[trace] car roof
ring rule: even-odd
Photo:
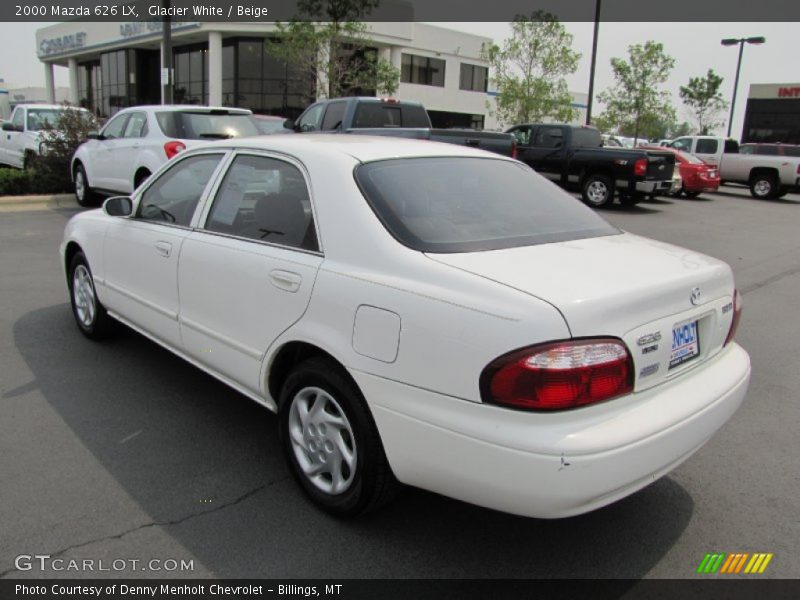
[[[148,111],[155,111],[176,112],[180,111],[189,112],[198,112],[225,111],[240,114],[253,114],[250,109],[234,107],[214,106],[185,104],[181,105],[139,105],[125,108],[119,111],[116,114],[124,112]]]
[[[498,154],[453,144],[385,136],[370,136],[346,134],[304,133],[302,134],[277,134],[253,137],[235,138],[211,143],[215,149],[220,147],[242,149],[267,150],[301,155],[305,153],[321,155],[334,154],[351,156],[360,162],[367,162],[398,158],[435,157],[478,157],[511,160]]]
[[[32,103],[21,103],[23,104],[18,104],[14,107],[33,108],[37,109],[54,110],[78,110],[84,111],[88,110],[82,107],[68,105],[58,104]]]

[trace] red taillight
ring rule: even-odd
[[[635,176],[646,176],[647,172],[648,160],[645,158],[636,160],[634,167],[634,172]]]
[[[733,303],[733,316],[730,328],[724,344],[726,345],[733,341],[741,319],[742,309],[742,299],[739,291],[735,289]]]
[[[625,345],[619,339],[603,338],[549,343],[520,350],[496,359],[485,368],[481,376],[480,384],[483,401],[521,409],[550,411],[575,408],[621,396],[633,390],[634,373],[632,359]]]
[[[517,159],[518,157],[518,150],[517,143],[514,139],[514,141],[512,141],[512,147],[511,158],[513,159]]]
[[[176,155],[186,149],[186,145],[182,142],[178,141],[169,141],[164,144],[164,150],[167,157],[169,159],[173,158]]]

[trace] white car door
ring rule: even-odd
[[[120,139],[115,140],[112,153],[113,159],[109,167],[109,175],[111,179],[111,189],[130,194],[134,188],[135,169],[139,166],[138,156],[143,144],[143,137],[147,132],[147,114],[143,112],[130,112]]]
[[[112,118],[100,132],[103,138],[94,142],[91,149],[91,166],[88,174],[90,185],[95,188],[112,191],[125,192],[118,187],[118,180],[117,173],[120,167],[117,163],[117,150],[122,142],[122,138],[130,113],[120,113]]]
[[[107,291],[107,308],[156,338],[176,348],[181,347],[178,323],[178,260],[184,240],[190,234],[196,209],[225,154],[221,152],[211,152],[191,156],[175,162],[172,166],[144,186],[138,195],[134,216],[117,220],[108,227],[104,243],[104,285]]]
[[[181,301],[179,321],[185,352],[217,372],[257,394],[261,394],[260,371],[267,349],[276,338],[302,316],[309,302],[315,278],[322,261],[306,179],[299,164],[285,158],[243,152],[235,155],[198,227],[184,241],[179,261],[178,288]]]
[[[17,106],[12,115],[11,122],[17,130],[13,131],[2,131],[6,138],[4,143],[5,149],[5,155],[4,160],[8,164],[22,169],[24,162],[24,154],[23,150],[25,137],[25,108],[21,106]]]

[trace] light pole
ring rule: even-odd
[[[739,45],[739,50],[736,74],[735,78],[733,95],[731,103],[731,107],[728,125],[727,137],[731,137],[732,126],[737,93],[744,46],[745,43],[752,44],[762,44],[766,41],[765,37],[759,36],[760,37],[736,38],[727,38],[721,40],[721,44],[725,46],[730,46]]]
[[[595,9],[594,32],[593,37],[592,54],[590,68],[590,75],[588,95],[586,119],[585,123],[587,126],[591,125],[592,115],[595,71],[599,27],[601,8],[601,0],[596,0]]]

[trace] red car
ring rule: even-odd
[[[689,198],[695,198],[703,192],[713,192],[718,190],[720,183],[720,174],[718,168],[714,165],[710,165],[693,155],[673,148],[648,146],[643,149],[674,152],[675,161],[682,179],[682,188],[676,195],[682,194]]]

